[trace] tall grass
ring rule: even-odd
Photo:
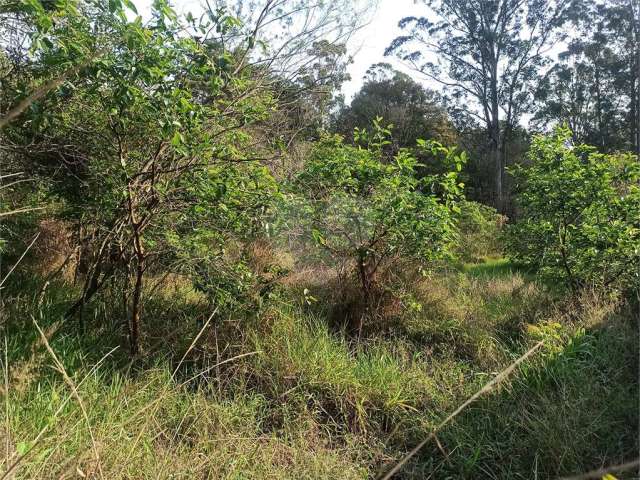
[[[469,406],[404,466],[396,478],[550,478],[577,473],[632,459],[637,446],[638,350],[637,322],[621,302],[591,292],[577,300],[565,299],[501,263],[498,269],[488,266],[434,275],[415,286],[415,298],[423,307],[398,316],[393,331],[375,332],[357,342],[331,325],[322,311],[286,295],[253,318],[217,318],[208,325],[205,321],[210,312],[184,289],[170,289],[157,295],[148,308],[146,357],[132,364],[124,352],[118,309],[109,304],[94,303],[86,312],[87,330],[74,323],[59,324],[70,293],[67,285],[52,285],[43,298],[25,293],[28,279],[22,279],[6,291],[12,297],[3,326],[3,420],[0,430],[2,472],[15,463],[14,478],[370,478],[397,462],[463,402],[536,342],[544,339],[545,347],[525,361],[501,387]],[[49,336],[43,341],[33,321]],[[170,349],[157,340],[171,338]]]

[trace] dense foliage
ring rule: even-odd
[[[528,155],[531,165],[514,169],[514,174],[518,180],[518,202],[521,217],[511,229],[510,250],[514,259],[539,271],[549,279],[563,279],[574,287],[589,285],[637,288],[639,284],[638,265],[640,258],[640,166],[635,156],[628,154],[600,154],[593,147],[571,144],[571,132],[565,128],[558,128],[551,137],[535,137]]]
[[[368,128],[379,117],[393,126],[389,145],[387,149],[395,153],[401,148],[414,148],[418,139],[433,139],[448,146],[456,143],[456,133],[447,115],[442,98],[434,91],[427,89],[407,75],[395,70],[388,64],[376,64],[369,68],[362,87],[349,104],[340,109],[334,121],[334,129],[349,138],[355,128]]]
[[[284,78],[277,78],[275,59],[268,56],[269,47],[257,38],[263,21],[272,27],[287,19],[281,6],[268,1],[252,29],[222,6],[199,18],[178,16],[167,2],[155,1],[150,21],[143,22],[131,2],[60,2],[46,8],[37,1],[17,5],[6,13],[5,30],[27,44],[12,57],[8,51],[4,88],[3,140],[13,153],[13,169],[26,173],[45,193],[44,201],[55,207],[50,213],[68,222],[78,248],[75,259],[84,286],[66,317],[81,316],[86,305],[106,288],[120,290],[132,352],[137,353],[146,283],[154,277],[173,274],[185,275],[219,312],[242,303],[243,293],[255,287],[256,277],[247,267],[246,244],[264,232],[264,220],[277,187],[268,166],[294,141],[288,130],[302,131],[318,119],[319,113],[285,129],[268,122],[284,101],[279,97]],[[290,62],[302,57],[320,62],[303,68],[286,79],[290,86],[304,85],[304,89],[288,93],[285,102],[310,103],[317,90],[338,85],[343,74],[323,66],[327,56],[344,54],[344,48],[323,39],[324,53],[308,52],[304,40],[320,48],[315,35],[326,30],[330,12],[323,6],[295,5],[290,15],[312,11],[318,16],[316,30],[309,25],[295,48],[283,44],[281,52]],[[260,54],[267,56],[262,64]]]
[[[493,256],[499,256],[502,252],[502,227],[506,221],[505,217],[497,213],[495,209],[483,204],[466,200],[461,202],[455,220],[457,232],[454,248],[455,257],[464,262],[478,263]]]
[[[373,131],[356,130],[356,138],[363,146],[351,146],[343,143],[342,137],[333,136],[323,139],[314,147],[304,168],[293,180],[288,200],[286,221],[293,226],[300,226],[305,233],[310,232],[317,246],[331,257],[334,262],[346,262],[357,274],[366,310],[370,309],[379,271],[394,260],[415,261],[424,268],[431,261],[446,255],[453,237],[453,222],[452,213],[463,186],[457,182],[457,175],[466,157],[433,142],[419,141],[420,148],[438,156],[450,170],[448,174],[418,177],[418,161],[406,150],[401,150],[390,162],[385,162],[382,153],[389,132],[376,122]]]
[[[559,55],[559,60],[542,78],[536,92],[534,125],[541,126],[567,123],[571,129],[575,141],[597,146],[602,151],[628,150],[640,155],[640,23],[637,2],[626,0],[576,2],[571,14],[571,24],[575,32],[569,39],[566,50]]]
[[[0,0],[0,328],[1,478],[343,478],[462,479],[591,478],[633,467],[638,445],[638,315],[640,287],[640,162],[640,97],[640,2],[636,0],[422,0],[423,14],[401,20],[402,35],[389,47],[406,65],[373,64],[350,103],[339,93],[351,70],[354,35],[367,21],[374,0],[214,0],[179,15],[186,3],[155,0],[139,12],[130,0]],[[409,76],[407,64],[422,75]]]

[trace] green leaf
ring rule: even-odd
[[[317,243],[321,245],[325,245],[326,244],[326,240],[325,239],[320,231],[314,228],[311,233],[313,238]]]
[[[134,3],[130,0],[122,0],[122,1],[126,7],[137,15],[138,13],[137,9]]]
[[[111,13],[115,13],[120,10],[122,9],[122,5],[121,0],[109,0],[108,5],[109,3],[109,10]]]
[[[18,454],[22,456],[27,454],[32,447],[32,442],[18,442],[16,445],[16,450]]]
[[[185,143],[185,141],[184,137],[180,132],[176,131],[173,136],[171,140],[171,144],[175,147],[179,147]]]

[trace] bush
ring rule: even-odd
[[[570,146],[571,132],[565,128],[559,128],[551,136],[535,138],[529,154],[530,166],[512,169],[516,182],[517,202],[521,212],[521,220],[511,227],[507,246],[512,258],[537,271],[549,279],[560,279],[575,288],[589,284],[608,287],[631,288],[640,286],[637,266],[640,259],[640,165],[632,154],[600,154],[591,146]]]
[[[463,201],[460,205],[460,211],[457,215],[457,222],[458,240],[454,249],[454,255],[463,262],[478,263],[489,257],[501,255],[500,238],[502,234],[502,227],[506,219],[493,208],[473,201]]]
[[[356,141],[364,143],[365,147],[346,145],[340,136],[332,136],[322,139],[312,152],[306,166],[291,182],[285,206],[287,224],[301,228],[303,242],[307,240],[314,247],[312,251],[324,257],[332,266],[345,267],[357,276],[365,310],[357,328],[362,330],[362,319],[370,314],[379,286],[380,272],[399,259],[410,260],[418,267],[424,267],[428,261],[444,256],[448,251],[454,233],[452,213],[461,190],[456,178],[466,157],[435,142],[419,142],[419,147],[430,152],[452,171],[441,175],[417,177],[418,161],[406,150],[401,151],[391,159],[384,158],[383,149],[389,131],[374,123],[374,134],[356,130]]]

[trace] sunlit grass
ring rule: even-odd
[[[463,269],[465,273],[472,277],[506,277],[511,275],[517,270],[508,258],[490,258],[481,263],[469,263],[465,264]]]
[[[197,333],[190,311],[171,291],[164,308],[160,297],[147,311],[157,318],[146,323],[150,339],[172,332],[183,337],[172,349],[148,349],[145,361],[130,363],[118,335],[107,335],[118,321],[106,307],[99,307],[93,315],[106,326],[88,336],[69,324],[51,339],[51,348],[60,357],[86,409],[88,424],[76,399],[38,340],[31,315],[45,328],[59,318],[64,306],[64,290],[51,289],[43,303],[24,295],[9,311],[10,323],[7,329],[8,393],[3,394],[8,413],[0,428],[4,450],[2,469],[28,451],[15,471],[18,478],[102,477],[107,478],[370,478],[424,438],[439,422],[538,339],[548,338],[547,346],[523,365],[502,388],[471,407],[438,434],[441,446],[429,445],[404,468],[401,478],[532,478],[551,478],[629,459],[633,454],[637,429],[637,331],[615,304],[592,293],[570,304],[558,300],[500,258],[478,265],[467,266],[463,272],[434,275],[414,287],[422,308],[400,319],[393,331],[356,339],[332,327],[322,313],[293,301],[277,302],[256,319],[221,322],[203,336],[181,367],[176,364]]]

